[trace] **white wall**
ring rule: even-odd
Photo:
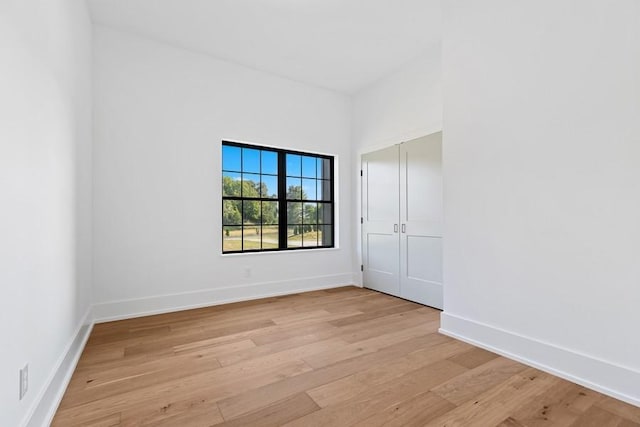
[[[363,153],[395,144],[442,130],[442,87],[441,64],[441,44],[435,44],[416,59],[400,67],[397,71],[354,95],[353,100],[353,153]]]
[[[358,93],[353,97],[352,130],[352,162],[353,172],[350,176],[354,190],[352,205],[354,214],[352,221],[356,224],[360,222],[361,211],[360,178],[359,173],[362,154],[437,132],[442,130],[442,103],[441,44],[437,44],[410,63],[404,65],[397,71]],[[353,228],[353,238],[355,243],[353,248],[354,270],[359,270],[361,261],[360,226]]]
[[[95,30],[95,121],[94,268],[96,317],[110,318],[321,287],[351,284],[353,280],[350,227],[351,214],[350,169],[350,100],[346,96],[301,84],[98,25]],[[339,249],[262,254],[221,255],[221,173],[220,144],[223,139],[326,153],[336,155],[339,211]],[[245,277],[245,267],[251,268],[251,277]]]
[[[58,367],[66,368],[65,358],[74,345],[91,300],[91,242],[90,238],[91,170],[91,25],[83,0],[16,0],[0,2],[0,161],[0,334],[3,343],[0,355],[0,426],[21,426],[35,412],[32,422],[38,426],[55,400],[61,384]],[[19,368],[29,363],[29,390],[23,400],[19,401]]]
[[[640,405],[640,342],[638,338],[640,290],[640,3],[634,0],[600,1],[561,0],[532,2],[454,0],[446,2],[443,59],[444,93],[445,268],[445,303],[444,330],[511,354]]]

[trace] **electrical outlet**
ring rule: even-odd
[[[20,371],[20,400],[23,400],[22,399],[27,392],[28,388],[28,364],[26,364]]]

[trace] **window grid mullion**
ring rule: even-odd
[[[286,183],[286,154],[280,150],[278,153],[278,187],[279,225],[279,249],[287,249],[287,216]]]

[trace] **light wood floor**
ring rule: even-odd
[[[348,287],[219,306],[96,325],[52,425],[57,426],[237,426],[256,425],[327,426],[429,425],[438,426],[640,426],[640,409],[510,360],[438,334],[439,311],[369,290]]]

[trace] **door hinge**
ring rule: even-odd
[[[360,171],[360,175],[362,178],[363,174],[363,170]]]
[[[365,271],[364,270],[364,267],[361,263],[361,272]]]
[[[363,217],[361,217],[361,224],[363,224]]]

